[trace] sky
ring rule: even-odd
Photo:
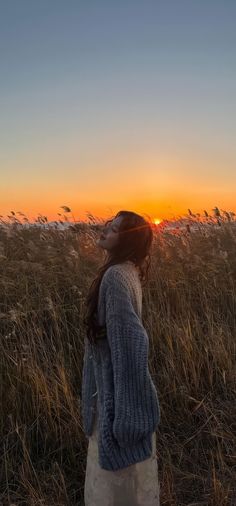
[[[9,0],[0,4],[0,215],[7,216],[12,211],[25,213],[32,221],[41,213],[51,220],[58,219],[64,205],[70,207],[76,220],[86,219],[88,213],[98,217],[108,217],[125,208],[153,218],[168,219],[186,214],[189,208],[194,212],[210,211],[215,207],[236,212],[236,99],[236,0],[118,0]]]

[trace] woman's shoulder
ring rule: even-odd
[[[117,292],[117,288],[118,289],[125,286],[126,290],[128,288],[126,282],[125,277],[122,273],[122,269],[121,264],[115,264],[108,267],[103,275],[100,285],[99,290],[99,299],[102,300],[107,297],[107,290],[111,289],[112,293]]]
[[[115,264],[108,267],[103,276],[103,281],[105,282],[113,280],[115,278],[120,277],[122,278],[125,274],[125,269],[124,264]]]
[[[136,282],[136,277],[138,282],[139,282],[137,269],[136,268],[133,262],[127,261],[122,263],[116,264],[114,264],[108,267],[103,276],[102,282],[105,284],[110,283],[108,284],[114,283],[121,282],[122,284],[127,286]]]

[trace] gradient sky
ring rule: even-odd
[[[236,99],[236,0],[118,0],[8,0],[0,5],[0,100],[1,104],[0,127],[0,172],[1,176],[0,197],[0,213],[7,216],[11,210],[24,212],[32,220],[40,213],[55,220],[62,204],[71,207],[76,219],[84,219],[89,212],[97,216],[108,216],[122,209],[128,209],[154,217],[167,218],[186,213],[188,208],[196,212],[210,211],[215,206],[236,212]]]

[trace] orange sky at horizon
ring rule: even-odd
[[[212,210],[216,206],[224,210],[236,212],[235,189],[231,181],[226,178],[221,168],[222,160],[214,157],[210,160],[198,159],[189,153],[187,157],[152,153],[145,151],[135,156],[131,153],[113,150],[109,153],[103,151],[96,158],[88,153],[78,159],[78,154],[71,149],[70,153],[65,153],[61,160],[55,155],[50,168],[43,155],[34,164],[36,158],[29,153],[20,160],[14,183],[14,178],[9,179],[8,170],[2,175],[0,193],[0,214],[4,216],[10,215],[11,211],[24,213],[30,221],[34,221],[40,214],[47,216],[48,222],[60,219],[57,213],[63,214],[62,206],[68,206],[72,211],[76,221],[88,221],[87,212],[98,218],[107,218],[114,215],[120,210],[131,210],[140,214],[147,215],[151,218],[170,219],[188,214],[189,207],[195,213],[203,214],[205,208],[210,215]],[[228,160],[228,164],[233,172],[233,160]],[[208,171],[204,169],[208,161]],[[29,169],[35,165],[35,171]],[[217,179],[213,176],[217,170]],[[70,169],[65,168],[70,165]]]
[[[21,222],[22,218],[17,212],[19,211],[25,214],[29,221],[35,221],[40,214],[47,217],[48,221],[53,221],[63,219],[64,213],[70,221],[85,221],[89,221],[88,214],[92,214],[95,218],[106,219],[113,216],[120,210],[130,210],[146,216],[152,220],[174,219],[188,215],[189,207],[193,213],[199,213],[203,216],[204,208],[208,213],[213,215],[213,208],[216,206],[223,210],[236,212],[233,196],[229,199],[220,199],[211,195],[209,200],[205,200],[205,206],[200,206],[198,200],[192,198],[190,203],[185,195],[182,201],[176,197],[176,198],[169,201],[160,200],[149,200],[121,199],[119,204],[114,201],[105,205],[102,201],[96,204],[90,199],[85,202],[81,197],[81,204],[80,206],[74,197],[64,199],[62,196],[58,199],[54,194],[53,198],[43,200],[44,204],[40,206],[33,197],[28,197],[28,205],[23,205],[24,198],[21,194],[21,198],[15,196],[12,206],[6,205],[5,209],[1,206],[1,214],[5,219],[13,210],[16,214],[16,216]],[[64,212],[62,206],[68,206],[72,212],[68,213]],[[25,195],[26,203],[27,199]]]

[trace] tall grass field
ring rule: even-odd
[[[85,330],[82,320],[85,298],[89,286],[106,255],[97,243],[102,224],[91,217],[88,222],[76,223],[69,214],[70,208],[65,208],[70,224],[63,228],[61,219],[53,226],[47,223],[47,217],[42,217],[30,226],[26,218],[20,221],[15,212],[0,222],[0,505],[23,506],[69,506],[82,505],[88,440],[83,432],[81,416],[81,387]],[[143,323],[150,337],[149,366],[158,393],[161,411],[161,421],[157,430],[157,457],[162,506],[236,506],[236,242],[236,218],[233,212],[223,212],[216,208],[214,214],[203,216],[188,214],[192,224],[172,229],[155,226],[148,281],[143,290]]]

